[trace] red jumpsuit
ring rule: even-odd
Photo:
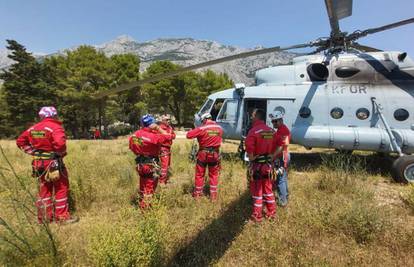
[[[34,156],[32,163],[34,174],[39,180],[40,186],[36,205],[38,209],[38,219],[40,223],[45,219],[51,222],[55,216],[56,221],[62,221],[70,218],[68,202],[68,196],[69,186],[67,169],[62,165],[60,171],[60,175],[58,179],[52,182],[45,181],[45,173],[51,165],[56,163],[56,159],[51,156],[51,151],[60,157],[66,156],[66,136],[61,122],[52,118],[46,118],[34,125],[20,135],[16,141],[17,146],[26,153]]]
[[[276,209],[275,198],[272,189],[271,172],[272,174],[272,165],[271,156],[274,151],[274,131],[262,121],[257,121],[253,123],[252,127],[249,131],[245,141],[246,147],[246,152],[249,154],[253,154],[256,158],[250,165],[249,169],[250,177],[250,189],[253,200],[253,204],[252,219],[256,221],[262,221],[262,212],[263,200],[266,205],[266,217],[274,217]]]
[[[217,190],[220,165],[219,149],[222,141],[223,130],[217,123],[211,120],[207,120],[206,123],[201,126],[189,131],[186,136],[189,139],[197,138],[199,145],[199,150],[197,154],[197,161],[195,173],[195,188],[192,196],[196,198],[203,195],[204,179],[206,168],[208,166],[210,185],[210,198],[214,201],[217,197]]]
[[[169,125],[165,123],[161,123],[160,126],[163,130],[167,132],[171,137],[171,139],[164,142],[161,146],[160,162],[161,164],[161,173],[159,182],[162,183],[166,184],[169,178],[168,175],[168,171],[171,164],[171,149],[172,141],[176,136],[172,127]]]
[[[170,135],[163,135],[156,132],[147,127],[145,127],[135,132],[129,139],[129,147],[132,151],[137,156],[136,160],[137,164],[136,169],[140,177],[139,187],[140,201],[140,208],[144,209],[149,206],[149,200],[154,193],[159,179],[155,173],[159,162],[159,157],[162,144],[171,139]]]

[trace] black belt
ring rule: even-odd
[[[154,163],[154,161],[158,163],[159,162],[159,158],[157,157],[152,156],[138,155],[135,159],[136,164],[149,164]]]
[[[204,147],[199,149],[201,150],[199,151],[204,151],[212,153],[215,152],[219,152],[219,148],[217,147]]]

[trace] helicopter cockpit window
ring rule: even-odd
[[[344,113],[342,109],[338,107],[336,107],[332,109],[330,113],[332,118],[337,119],[338,119],[342,118]]]
[[[234,99],[229,99],[225,100],[223,105],[221,109],[219,115],[218,113],[217,121],[228,122],[236,122],[238,105],[238,100]]]
[[[363,120],[367,119],[369,117],[370,113],[368,109],[364,108],[360,108],[356,111],[356,115],[358,119]]]
[[[409,112],[405,109],[399,108],[401,109],[397,109],[394,113],[394,118],[398,121],[405,121],[409,116]]]
[[[310,117],[311,113],[311,110],[307,107],[301,107],[299,111],[299,113],[300,117],[305,118],[306,118]]]
[[[212,99],[208,99],[204,105],[202,107],[198,113],[200,115],[201,115],[209,111],[214,102]]]
[[[218,115],[223,105],[224,99],[216,99],[214,104],[210,112],[212,116],[212,120],[216,121]]]

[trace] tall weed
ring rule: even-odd
[[[17,174],[7,157],[2,147],[0,146],[1,157],[4,164],[0,171],[0,176],[1,180],[0,187],[2,208],[0,216],[0,265],[7,266],[23,266],[27,265],[34,266],[46,265],[53,266],[57,266],[61,264],[62,260],[62,255],[59,249],[59,245],[48,223],[37,223],[36,217],[37,217],[34,206],[36,199],[30,188],[31,184],[31,179],[22,177]]]

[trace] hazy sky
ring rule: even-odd
[[[221,43],[243,47],[290,45],[309,41],[329,34],[329,24],[323,0],[257,0],[253,1],[239,0],[129,0],[122,1],[96,0],[0,0],[0,49],[5,48],[5,39],[15,39],[27,47],[30,51],[47,53],[82,44],[100,44],[111,40],[120,35],[126,34],[141,42],[158,38],[173,37],[191,37],[197,39],[215,40]],[[414,0],[354,0],[352,16],[341,21],[340,26],[343,31],[351,31],[379,26],[414,16]],[[386,50],[408,51],[414,58],[414,24],[402,27],[359,40],[360,43]]]

